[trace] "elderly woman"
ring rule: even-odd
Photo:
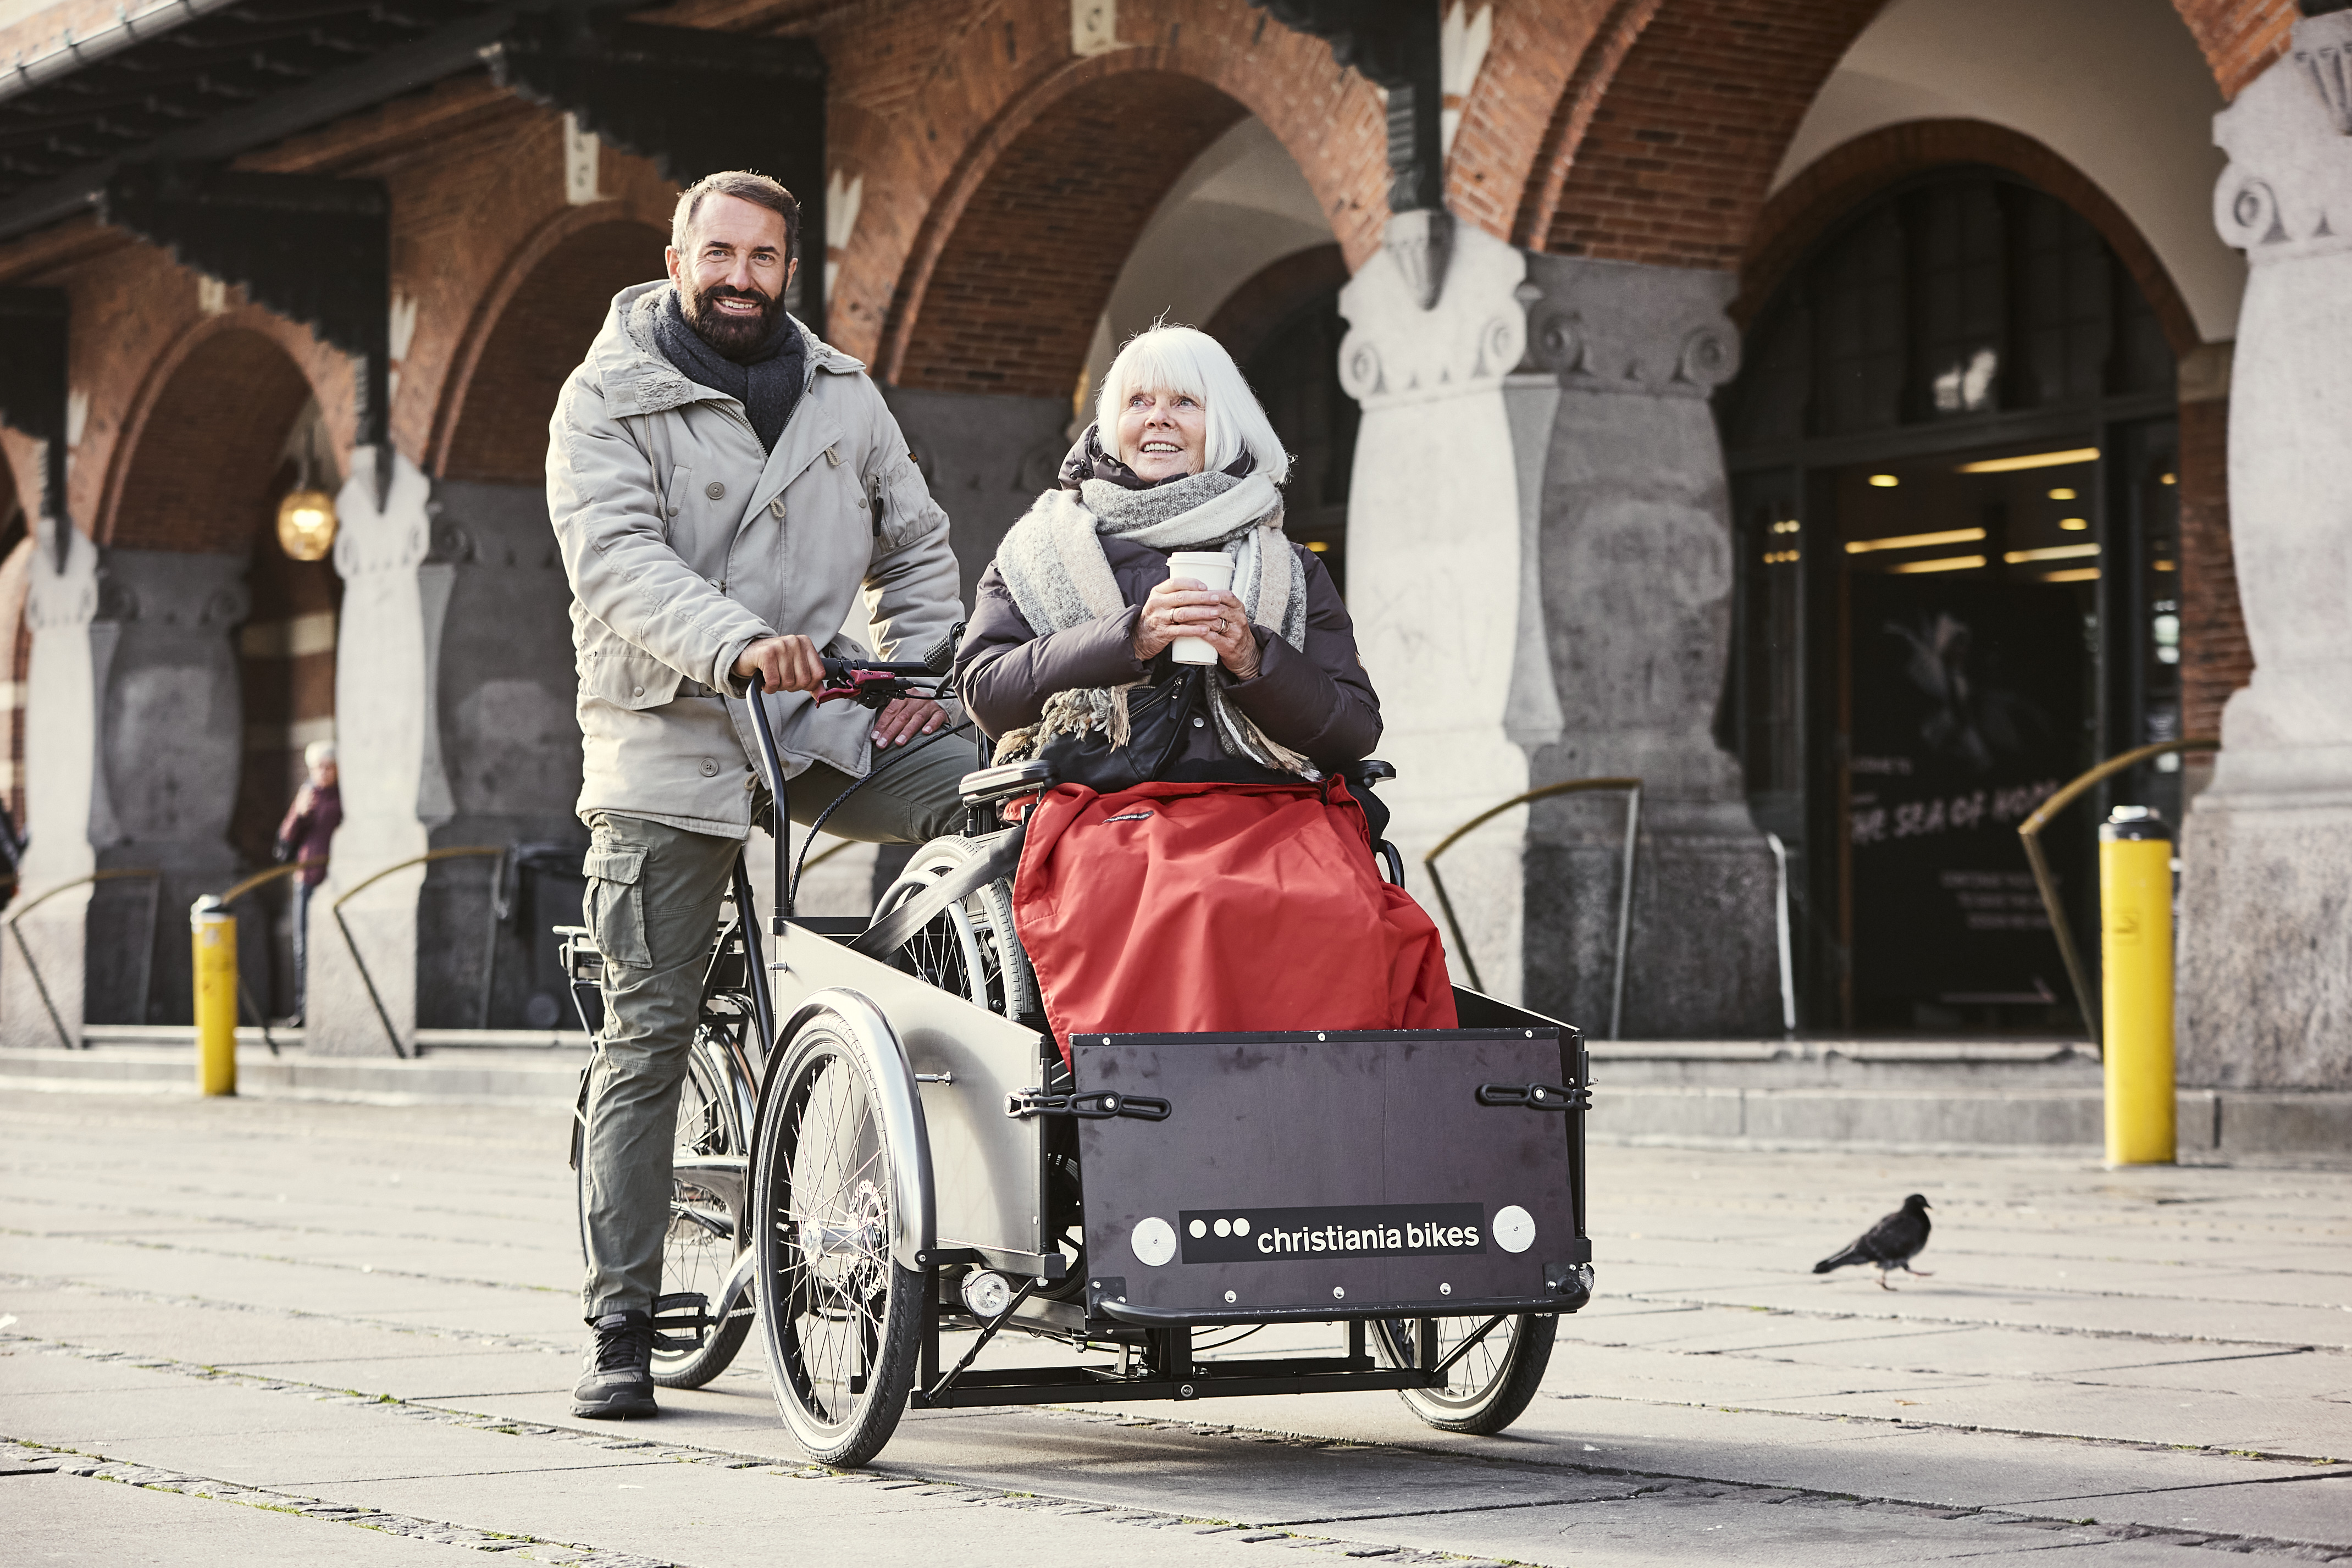
[[[1265,782],[1311,777],[1367,756],[1381,732],[1378,701],[1361,666],[1345,607],[1317,556],[1284,537],[1281,485],[1289,459],[1236,366],[1216,340],[1191,328],[1161,327],[1131,339],[1105,376],[1096,417],[1064,463],[1059,482],[1009,534],[980,584],[974,614],[959,662],[967,706],[1008,758],[1035,753],[1059,734],[1120,733],[1128,689],[1169,674],[1162,653],[1179,635],[1200,636],[1216,651],[1220,676],[1206,683],[1206,709],[1161,777]],[[1234,589],[1217,592],[1169,572],[1171,552],[1221,550],[1234,559]]]
[[[1033,816],[1015,891],[1015,915],[1058,1036],[1076,1030],[1447,1027],[1454,1021],[1440,944],[1425,914],[1376,874],[1366,817],[1334,771],[1366,756],[1381,731],[1378,706],[1339,594],[1314,553],[1286,539],[1280,491],[1288,459],[1237,367],[1215,340],[1186,327],[1160,327],[1132,338],[1109,367],[1092,424],[1066,457],[1058,481],[1010,531],[984,576],[958,664],[964,702],[1006,760],[1038,755],[1071,765]],[[1176,638],[1203,639],[1217,661],[1167,737],[1144,736],[1189,667],[1171,659]],[[1221,551],[1234,563],[1230,591],[1171,572],[1170,555]]]

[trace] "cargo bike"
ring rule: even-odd
[[[796,915],[786,836],[777,836],[773,911],[760,920],[747,868],[739,861],[706,975],[700,1021],[681,1093],[653,1373],[665,1387],[698,1387],[727,1368],[756,1325],[782,1420],[814,1459],[856,1467],[881,1451],[906,1410],[1392,1389],[1429,1425],[1461,1433],[1499,1432],[1526,1408],[1548,1365],[1558,1317],[1588,1302],[1594,1281],[1584,1220],[1588,1060],[1577,1029],[1456,987],[1460,1027],[1447,1030],[1075,1035],[1064,1059],[1013,921],[1012,884],[1025,830],[1005,808],[1053,785],[1047,764],[980,768],[961,781],[969,831],[923,845],[867,919]],[[944,678],[931,667],[828,659],[820,701],[934,695]],[[601,962],[584,928],[559,929],[584,1023]],[[1225,1352],[1262,1328],[1322,1324],[1309,1351]],[[768,786],[780,801],[787,791],[763,704],[748,704]],[[1066,1354],[1044,1364],[1003,1364],[1004,1345],[1056,1343]],[[588,1089],[584,1072],[572,1154],[576,1168]],[[943,1335],[972,1335],[951,1363]],[[1360,785],[1392,775],[1370,761]]]

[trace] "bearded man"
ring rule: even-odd
[[[970,749],[940,733],[946,716],[931,702],[897,701],[878,717],[850,703],[814,706],[822,652],[859,653],[839,632],[858,601],[884,658],[920,661],[950,635],[959,618],[959,577],[945,515],[932,499],[882,398],[860,364],[820,340],[782,308],[801,242],[798,204],[779,183],[733,171],[701,179],[678,199],[667,258],[668,280],[625,288],[552,415],[548,459],[549,509],[572,587],[584,767],[578,812],[592,831],[584,919],[604,960],[604,1022],[593,1061],[582,1158],[587,1272],[583,1305],[594,1334],[572,1410],[591,1418],[654,1416],[651,1321],[670,1208],[675,1114],[723,890],[753,821],[771,815],[740,696],[755,672],[763,685],[797,819],[806,821],[868,771],[880,771],[826,821],[828,831],[856,840],[918,842],[954,830]]]

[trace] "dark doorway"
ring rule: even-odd
[[[1829,234],[1761,310],[1748,335],[1747,365],[1719,406],[1733,476],[1739,578],[1738,643],[1724,707],[1725,740],[1743,756],[1756,819],[1788,845],[1802,1023],[1814,1030],[2071,1033],[2083,1024],[2015,830],[2060,785],[2116,750],[2179,734],[2174,362],[2154,316],[2117,257],[2089,223],[2048,193],[1997,171],[1946,170],[1878,195]],[[2091,826],[2111,803],[2151,804],[2178,821],[2178,768],[2144,768],[2064,816],[2043,836],[2079,940],[2090,941],[2095,883]]]
[[[1318,554],[1340,592],[1345,593],[1347,505],[1360,411],[1339,382],[1339,348],[1347,329],[1339,309],[1339,294],[1349,276],[1337,245],[1314,247],[1274,262],[1234,290],[1205,328],[1234,354],[1293,462],[1285,489],[1286,533]]]

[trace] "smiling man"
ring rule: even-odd
[[[651,1317],[669,1213],[675,1114],[722,893],[751,825],[772,810],[751,758],[747,709],[724,696],[762,678],[798,820],[806,821],[868,773],[876,774],[826,821],[830,832],[870,841],[920,841],[953,829],[969,747],[940,733],[947,717],[934,703],[900,700],[876,717],[854,704],[812,705],[821,652],[860,653],[840,634],[855,611],[887,659],[924,659],[950,635],[961,612],[948,518],[931,498],[892,417],[861,365],[818,340],[783,308],[799,251],[800,210],[785,187],[755,172],[730,172],[701,179],[678,199],[665,281],[626,288],[557,403],[547,459],[549,508],[571,583],[584,768],[578,811],[592,831],[584,917],[603,958],[604,1019],[592,1069],[583,1151],[584,1311],[594,1334],[572,1407],[582,1416],[654,1416]]]

